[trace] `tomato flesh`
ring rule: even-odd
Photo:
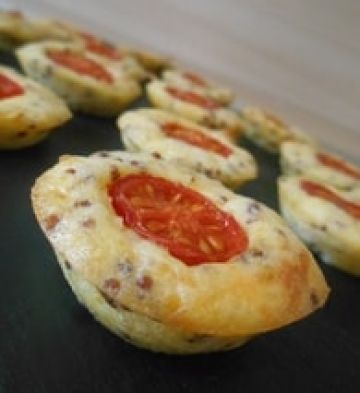
[[[6,76],[2,74],[0,74],[0,99],[4,99],[9,98],[16,96],[21,95],[24,93],[24,89],[18,84],[10,79]]]
[[[108,186],[108,192],[115,212],[123,218],[125,226],[129,227],[142,237],[152,241],[168,250],[170,254],[190,266],[205,263],[225,262],[234,256],[244,252],[248,245],[248,238],[246,233],[232,216],[216,207],[213,203],[199,193],[180,184],[174,183],[166,179],[146,174],[136,174],[118,178]]]
[[[195,129],[188,128],[179,124],[174,122],[163,123],[162,128],[163,132],[168,136],[172,138],[178,139],[187,143],[211,152],[215,153],[224,157],[228,157],[232,153],[231,149],[222,143],[211,137],[203,134]]]
[[[85,41],[86,49],[92,52],[101,56],[103,56],[113,60],[120,60],[122,57],[121,53],[113,46],[97,38],[90,34],[86,33],[80,33],[80,34],[84,40]]]
[[[345,174],[358,180],[360,180],[360,171],[355,169],[351,167],[341,160],[329,155],[322,153],[318,153],[317,156],[318,161],[322,164]]]
[[[169,94],[175,98],[201,107],[210,110],[218,109],[220,106],[218,102],[212,99],[191,91],[183,90],[172,87],[167,87],[166,89]]]
[[[185,72],[181,75],[183,75],[183,77],[192,83],[201,87],[207,87],[207,85],[206,81],[199,76],[193,73],[189,72]]]
[[[360,205],[349,201],[344,199],[334,192],[326,187],[317,183],[307,180],[301,180],[301,188],[307,193],[312,196],[318,197],[328,201],[347,212],[350,215],[356,219],[360,219]]]
[[[68,50],[49,50],[46,55],[54,62],[64,67],[68,68],[77,73],[84,75],[89,76],[97,80],[108,83],[113,83],[113,78],[101,65],[94,61],[80,54],[72,52]]]

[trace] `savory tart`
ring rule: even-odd
[[[219,102],[208,96],[193,89],[185,89],[176,87],[167,82],[158,80],[152,80],[146,87],[148,97],[150,102],[156,107],[163,109],[168,110],[195,122],[208,127],[213,128],[227,129],[229,132],[238,136],[240,134],[241,124],[239,117],[235,111],[223,107]]]
[[[197,74],[192,72],[176,69],[167,69],[162,74],[162,79],[176,87],[183,89],[192,89],[213,99],[217,101],[223,105],[228,105],[232,102],[234,98],[234,94],[229,88],[221,87]]]
[[[360,201],[355,201],[347,191],[340,191],[330,186],[303,176],[285,176],[280,178],[278,184],[280,209],[285,219],[293,229],[314,251],[319,253],[324,262],[352,274],[360,276]]]
[[[225,136],[218,132],[199,125],[191,121],[160,109],[140,109],[126,112],[119,117],[117,123],[121,133],[122,140],[127,150],[135,152],[147,152],[170,161],[176,166],[181,165],[188,166],[211,177],[219,180],[230,187],[236,187],[249,180],[256,178],[257,172],[256,162],[250,153],[230,142]]]
[[[240,116],[241,127],[245,135],[256,144],[270,152],[277,153],[279,150],[283,142],[291,140],[297,141],[310,144],[314,144],[311,138],[298,129],[287,124],[276,116],[258,107],[246,106],[241,109]]]
[[[280,151],[282,172],[287,175],[299,175],[306,174],[306,176],[343,190],[354,190],[360,187],[360,168],[333,154],[317,149],[313,146],[297,142],[286,142],[282,144]]]
[[[14,149],[26,147],[35,144],[45,138],[51,130],[64,123],[71,118],[71,113],[62,99],[61,99],[49,90],[12,69],[4,66],[0,66],[0,149]]]
[[[141,88],[138,82],[118,74],[113,68],[94,60],[84,49],[74,44],[52,41],[45,41],[40,43],[29,44],[18,49],[16,53],[23,69],[29,76],[47,86],[63,97],[72,109],[100,116],[114,116],[135,100],[141,95]]]
[[[66,277],[80,301],[110,330],[136,345],[156,351],[171,353],[194,353],[228,349],[242,344],[252,336],[286,325],[304,317],[324,304],[328,294],[328,288],[321,272],[311,254],[288,228],[277,214],[254,200],[237,195],[224,187],[220,183],[188,169],[174,167],[167,162],[148,155],[123,152],[117,153],[115,160],[104,153],[97,157],[66,156],[56,165],[38,178],[32,190],[32,203],[37,220],[54,249]]]

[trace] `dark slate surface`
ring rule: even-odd
[[[327,267],[322,266],[333,292],[325,308],[303,321],[255,339],[242,348],[225,353],[182,357],[155,354],[133,347],[118,339],[94,321],[88,312],[79,305],[62,276],[54,255],[34,219],[28,194],[36,177],[57,161],[59,154],[87,154],[97,150],[116,149],[121,146],[113,121],[79,115],[38,146],[17,152],[0,152],[0,229],[1,233],[0,252],[0,392],[52,393],[99,392],[155,392],[159,393],[198,392],[295,392],[360,392],[360,289],[358,280]],[[278,171],[276,158],[247,143],[248,147],[257,157],[261,170],[260,178],[243,189],[244,193],[255,197],[273,207],[277,206],[275,181]],[[3,54],[0,58],[4,63],[13,64],[12,56]]]

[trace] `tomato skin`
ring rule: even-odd
[[[121,53],[113,46],[101,40],[90,34],[82,32],[81,34],[80,32],[81,37],[84,39],[85,43],[86,49],[94,53],[108,58],[112,60],[120,60],[122,57]]]
[[[173,138],[178,139],[195,146],[222,156],[226,158],[227,157],[232,154],[232,150],[224,144],[209,136],[203,134],[195,129],[191,129],[183,126],[175,122],[164,123],[161,127],[165,134]]]
[[[360,205],[346,200],[341,197],[331,190],[324,186],[315,182],[307,180],[302,180],[300,185],[303,190],[310,195],[323,199],[332,203],[343,210],[356,219],[360,219]]]
[[[101,65],[94,61],[80,54],[72,52],[68,50],[48,50],[47,55],[52,61],[77,73],[91,77],[99,81],[111,84],[113,82],[113,78],[110,73],[105,70]]]
[[[22,95],[24,93],[24,89],[20,85],[13,81],[3,74],[0,74],[0,100],[3,99],[10,98],[16,96]]]
[[[220,108],[220,104],[216,101],[212,99],[191,91],[183,90],[172,87],[167,87],[166,90],[173,97],[178,99],[209,110],[214,110]]]
[[[317,160],[322,164],[326,166],[336,170],[349,176],[352,177],[357,180],[360,180],[360,171],[357,170],[351,167],[341,160],[329,155],[322,153],[318,153],[317,156]]]
[[[208,85],[206,81],[199,76],[193,73],[189,72],[184,72],[182,75],[183,77],[195,85],[202,87],[207,87]]]
[[[125,225],[133,230],[139,235],[167,249],[171,255],[179,259],[188,266],[197,265],[203,263],[217,263],[226,262],[232,257],[245,251],[248,246],[248,238],[246,233],[231,215],[219,209],[209,200],[197,192],[180,184],[174,183],[166,179],[142,173],[118,178],[108,186],[108,193],[115,211],[118,215],[122,217]]]

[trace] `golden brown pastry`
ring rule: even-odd
[[[123,152],[113,159],[105,153],[90,157],[66,156],[37,180],[32,190],[32,202],[37,220],[54,249],[67,279],[81,302],[93,313],[95,317],[112,331],[137,345],[156,351],[171,353],[193,353],[221,350],[240,345],[253,336],[286,325],[304,317],[324,304],[329,291],[324,278],[310,253],[290,231],[278,215],[258,202],[235,194],[217,182],[190,170],[176,168],[165,161],[148,155]]]

